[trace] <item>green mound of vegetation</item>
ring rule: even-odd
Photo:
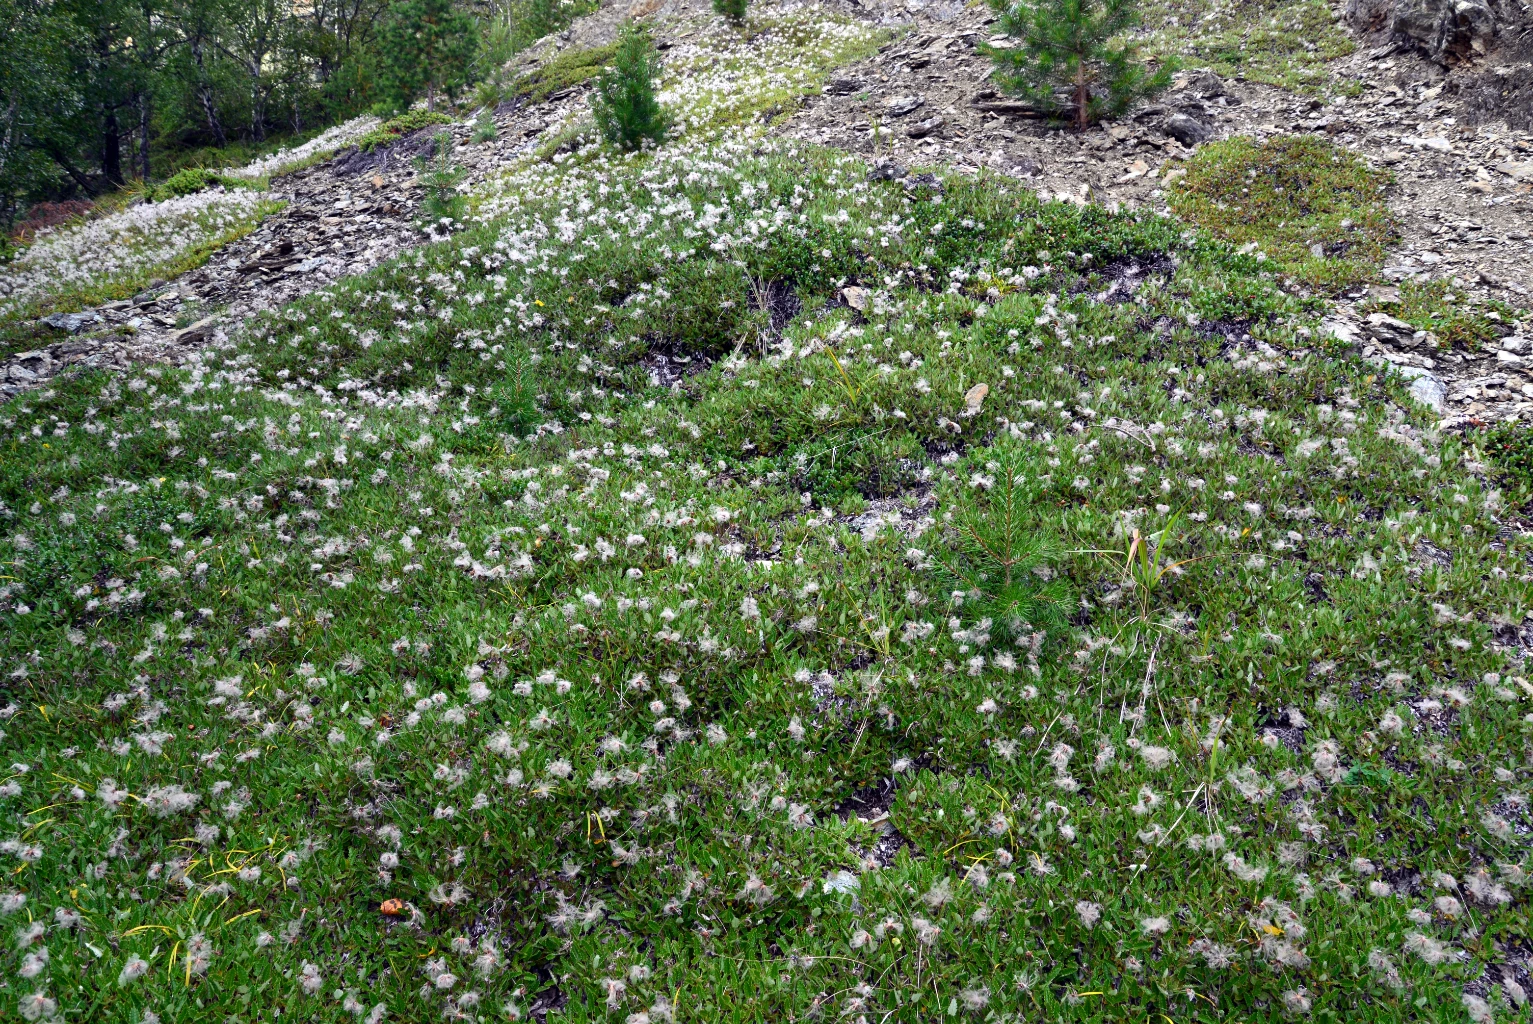
[[[1384,198],[1389,176],[1369,168],[1360,158],[1316,136],[1280,136],[1262,142],[1242,136],[1205,145],[1186,163],[1186,176],[1170,194],[1170,206],[1179,217],[1231,242],[1259,247],[1279,270],[1312,288],[1333,291],[1367,281],[1375,277],[1394,227]]]
[[[164,181],[148,189],[145,194],[150,201],[159,202],[196,193],[212,187],[241,188],[255,187],[252,182],[204,168],[184,168]]]
[[[861,159],[747,135],[634,156],[594,150],[517,172],[460,233],[261,318],[192,366],[70,376],[0,407],[1,622],[5,923],[16,938],[7,1012],[125,1022],[239,1020],[693,1020],[1404,1020],[1490,1014],[1498,968],[1526,936],[1526,677],[1492,626],[1525,614],[1528,540],[1498,527],[1501,496],[1466,470],[1462,440],[1435,431],[1375,369],[1312,348],[1317,308],[1277,288],[1270,265],[1159,217],[1047,202],[1000,176],[874,181]]]
[[[452,123],[452,118],[445,114],[421,109],[416,109],[387,120],[378,127],[360,138],[357,144],[362,151],[369,152],[381,146],[388,145],[407,135],[432,126]]]
[[[616,41],[609,45],[589,48],[571,46],[544,64],[518,78],[509,89],[510,96],[520,96],[532,103],[544,102],[553,94],[593,79],[611,62],[617,53],[619,45]]]

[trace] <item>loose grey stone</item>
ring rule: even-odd
[[[171,340],[177,344],[193,344],[205,341],[213,334],[214,318],[208,317],[174,333]]]
[[[99,314],[92,312],[78,312],[76,313],[57,313],[41,318],[41,323],[72,335],[80,333],[92,326],[102,322],[102,318]]]
[[[1373,313],[1368,316],[1365,329],[1369,336],[1382,343],[1403,346],[1411,345],[1417,332],[1413,325],[1382,313]]]
[[[941,116],[935,116],[926,119],[908,128],[906,133],[908,137],[915,139],[927,137],[941,130],[947,121]]]
[[[1408,391],[1416,401],[1440,413],[1445,409],[1447,394],[1444,384],[1430,372],[1412,367],[1401,367],[1399,371],[1408,376],[1414,376]]]

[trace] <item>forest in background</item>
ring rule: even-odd
[[[577,0],[479,0],[470,4],[434,0],[0,0],[0,152],[0,227],[9,226],[26,206],[37,201],[91,198],[133,182],[156,180],[189,163],[249,157],[281,138],[302,136],[360,112],[398,109],[425,92],[426,83],[411,79],[416,62],[396,44],[401,30],[419,39],[421,25],[468,25],[472,52],[458,55],[468,70],[457,85],[566,23],[577,13]]]

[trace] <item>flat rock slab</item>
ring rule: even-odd
[[[76,313],[57,313],[41,318],[40,323],[65,332],[72,335],[81,333],[93,326],[103,322],[103,318],[95,312],[78,312]]]

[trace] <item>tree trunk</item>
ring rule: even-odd
[[[250,51],[243,61],[246,70],[250,80],[251,117],[251,134],[257,142],[264,141],[265,135],[266,108],[270,90],[264,87],[262,73],[266,55],[270,49],[267,37],[263,32],[250,45]]]
[[[121,132],[115,110],[108,112],[104,120],[101,139],[101,153],[100,157],[102,172],[107,182],[114,187],[120,187],[123,183],[121,160]]]
[[[198,78],[197,91],[209,129],[219,147],[226,145],[227,141],[224,131],[216,115],[211,87],[208,83],[201,41],[193,41],[192,52],[199,73]]]
[[[12,186],[13,180],[6,172],[12,153],[18,146],[16,123],[20,100],[13,98],[4,120],[4,129],[0,136],[0,226],[7,231],[14,225],[15,217],[19,210],[16,192]]]
[[[89,179],[77,168],[68,159],[57,147],[51,144],[43,146],[43,151],[69,175],[87,196],[95,196],[98,192]]]
[[[214,136],[217,146],[223,146],[227,144],[226,136],[215,112],[211,88],[204,83],[198,85],[198,92],[210,133]]]
[[[266,98],[265,93],[261,86],[258,69],[252,79],[251,94],[252,109],[251,118],[251,129],[255,142],[264,142],[265,134],[265,108]]]
[[[138,110],[138,169],[141,180],[147,185],[151,179],[151,168],[152,96],[165,45],[158,34],[157,5],[161,0],[139,0],[141,34],[135,46],[142,83],[136,98]]]
[[[1085,65],[1082,60],[1077,67],[1075,89],[1076,93],[1077,115],[1077,129],[1084,132],[1088,125],[1089,90],[1087,86],[1085,72]]]
[[[427,108],[428,112],[434,112],[435,108],[435,95],[436,89],[434,81],[428,81],[427,90]]]
[[[145,184],[149,183],[151,176],[150,153],[150,141],[151,119],[150,99],[147,94],[141,94],[138,101],[139,111],[139,149],[140,177]]]

